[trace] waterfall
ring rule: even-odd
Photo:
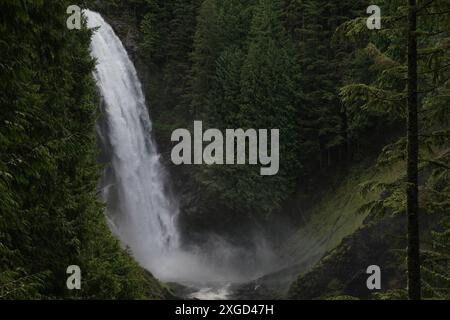
[[[91,52],[97,63],[94,75],[102,101],[101,117],[98,122],[97,129],[102,155],[101,161],[106,164],[104,176],[101,182],[102,196],[106,203],[108,220],[111,228],[124,245],[130,249],[133,255],[141,264],[157,274],[161,267],[161,259],[178,247],[178,237],[175,222],[178,210],[177,203],[170,197],[165,182],[165,172],[151,134],[152,126],[143,92],[136,70],[120,40],[116,35],[110,25],[104,21],[100,14],[86,10],[87,23],[89,28],[99,27],[92,37]]]
[[[111,26],[97,13],[85,9],[84,13],[89,28],[98,28],[92,37],[91,52],[97,63],[94,75],[101,98],[101,115],[97,123],[97,132],[101,152],[100,162],[105,163],[105,171],[100,184],[102,196],[106,204],[107,218],[111,229],[125,247],[129,248],[137,261],[159,278],[165,280],[196,283],[221,283],[217,286],[199,287],[200,291],[192,297],[224,297],[228,291],[229,282],[243,281],[263,274],[260,270],[270,255],[264,246],[256,246],[254,250],[235,247],[217,236],[206,235],[202,247],[181,247],[176,226],[176,221],[179,210],[177,201],[173,199],[165,181],[166,174],[152,136],[152,126],[143,92],[136,70],[120,40],[115,34]]]

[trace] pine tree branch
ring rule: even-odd
[[[450,166],[449,166],[444,163],[430,159],[422,159],[424,158],[420,159],[420,162],[423,162],[431,164],[435,166],[440,167],[445,169],[450,170]]]
[[[423,72],[418,72],[418,74],[425,74],[434,73],[439,71],[443,69],[449,68],[450,66],[450,64],[447,64],[439,68]]]
[[[416,11],[417,13],[423,10],[424,9],[425,9],[434,2],[437,0],[430,0],[418,8],[417,9]]]
[[[427,16],[442,15],[450,13],[450,9],[449,11],[435,12],[424,14],[419,15],[417,16],[424,17],[422,16]]]
[[[426,91],[419,91],[416,93],[421,94],[425,94],[433,92],[441,88],[441,86],[436,86],[431,88],[424,90]],[[450,76],[449,78],[447,78],[440,83],[445,83],[450,80]]]

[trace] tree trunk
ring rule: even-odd
[[[421,300],[420,254],[419,233],[418,204],[418,108],[417,85],[417,41],[416,36],[417,14],[416,0],[409,0],[408,29],[408,74],[407,107],[408,111],[407,130],[407,200],[408,234],[407,263],[408,271],[408,294],[410,300]]]
[[[343,154],[342,159],[344,162],[344,168],[348,168],[347,167],[350,161],[350,148],[349,144],[348,127],[348,120],[347,111],[345,106],[343,106],[343,109],[341,113],[341,132],[344,142],[342,146],[340,148]]]

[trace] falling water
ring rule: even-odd
[[[121,42],[112,29],[99,14],[91,11],[85,11],[89,28],[100,27],[93,36],[91,47],[92,56],[98,61],[94,75],[102,100],[102,116],[98,123],[98,134],[103,153],[103,160],[107,165],[102,182],[102,195],[106,202],[109,222],[112,229],[125,245],[130,248],[136,259],[142,264],[155,272],[159,271],[160,259],[178,246],[178,238],[175,223],[177,212],[177,205],[170,197],[164,181],[165,172],[155,145],[151,137],[152,126],[147,109],[145,100],[135,68]]]
[[[226,298],[231,283],[259,276],[263,266],[270,255],[264,246],[254,252],[234,247],[222,239],[214,237],[205,238],[205,245],[187,250],[180,247],[176,224],[176,219],[179,211],[177,202],[172,198],[165,182],[165,171],[151,135],[151,124],[140,82],[136,70],[120,40],[111,28],[98,13],[85,10],[89,29],[99,27],[92,37],[91,52],[97,63],[94,75],[102,100],[101,109],[102,113],[97,125],[99,143],[102,151],[101,162],[107,164],[101,183],[102,195],[107,207],[107,218],[112,230],[125,246],[129,248],[138,262],[161,279],[188,283],[198,289],[191,297],[202,298]]]

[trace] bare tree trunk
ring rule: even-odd
[[[348,120],[347,111],[345,106],[343,106],[343,110],[340,115],[341,115],[341,132],[344,142],[344,143],[340,148],[343,154],[342,159],[344,162],[344,168],[347,168],[350,161],[350,147],[349,143],[348,126]]]
[[[407,252],[408,282],[408,294],[410,300],[421,300],[421,294],[420,255],[418,206],[418,108],[417,85],[417,40],[416,36],[417,18],[417,5],[416,0],[409,0],[408,29],[408,96],[407,107],[408,111],[407,134],[407,205],[408,227],[408,247]]]

